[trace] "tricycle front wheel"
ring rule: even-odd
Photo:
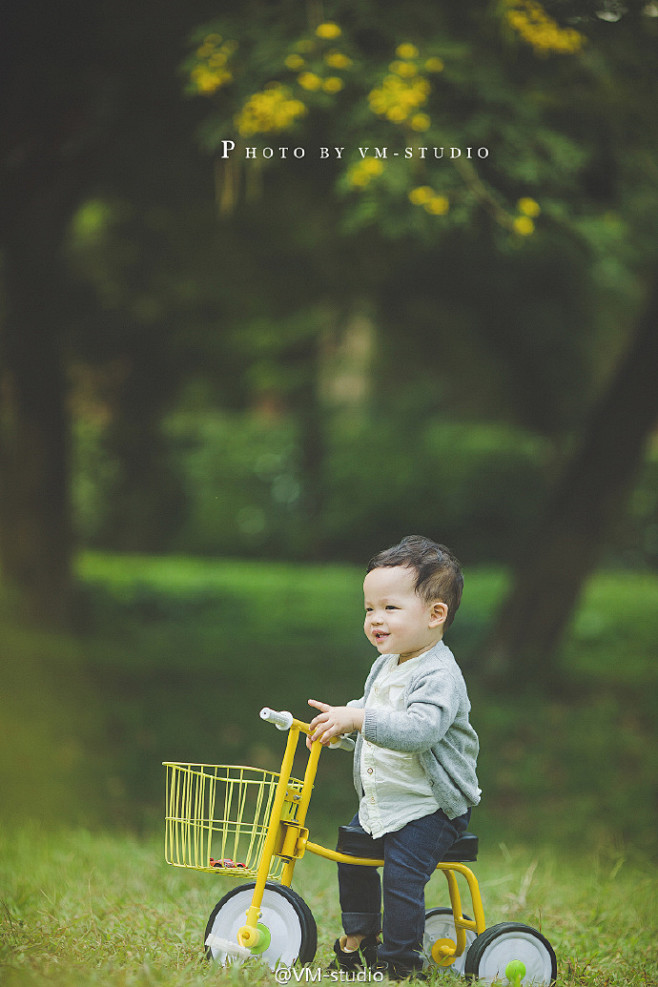
[[[264,889],[259,927],[264,934],[263,943],[264,948],[257,948],[252,954],[265,961],[273,971],[279,965],[290,967],[297,961],[303,964],[313,961],[317,946],[317,930],[313,915],[301,896],[288,887],[268,882]],[[207,957],[224,965],[244,962],[246,951],[237,947],[238,932],[245,922],[245,915],[251,904],[255,882],[250,882],[233,889],[224,896],[213,909],[206,927],[204,941]]]

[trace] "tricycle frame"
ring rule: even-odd
[[[295,866],[307,851],[334,862],[367,867],[382,867],[385,861],[332,850],[310,840],[306,820],[323,745],[319,741],[311,742],[303,781],[291,776],[300,737],[310,735],[310,725],[293,717],[291,713],[263,709],[260,715],[288,734],[279,773],[239,766],[195,765],[165,762],[172,776],[168,787],[166,846],[166,860],[174,865],[255,880],[223,896],[209,919],[205,940],[207,955],[234,962],[261,955],[272,964],[312,961],[316,946],[315,921],[305,902],[291,888]],[[425,954],[438,967],[450,967],[489,984],[502,982],[514,987],[554,984],[557,974],[556,954],[541,932],[519,922],[504,922],[487,928],[478,881],[471,869],[451,856],[436,866],[446,877],[451,907],[432,909],[426,913]],[[249,842],[245,865],[225,856],[226,838],[233,833],[236,852],[244,836]],[[459,876],[468,888],[473,918],[463,914]],[[255,793],[255,818],[248,824],[245,819],[248,789]],[[225,786],[224,817],[217,816],[216,786]],[[296,917],[273,931],[283,908]],[[222,838],[220,860],[209,857],[216,836]],[[337,737],[328,745],[355,748],[352,740]]]
[[[292,717],[280,770],[280,774],[270,818],[270,822],[257,873],[251,905],[238,935],[239,944],[249,949],[258,947],[263,932],[258,927],[263,894],[270,869],[272,857],[276,855],[285,861],[280,880],[281,884],[290,887],[296,863],[307,851],[338,863],[374,867],[383,866],[384,860],[358,857],[326,848],[309,840],[309,832],[305,824],[323,744],[318,741],[312,743],[305,771],[301,792],[290,790],[289,785],[294,759],[300,736],[309,734],[309,724]],[[447,966],[464,953],[467,947],[466,929],[478,935],[486,929],[483,907],[477,879],[471,870],[462,863],[440,862],[436,868],[446,875],[456,933],[456,943],[442,939],[433,951],[433,959],[437,964]],[[464,877],[470,893],[474,919],[466,918],[463,913],[457,873]],[[286,803],[294,808],[293,819],[281,819]]]

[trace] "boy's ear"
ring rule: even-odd
[[[435,627],[444,624],[447,618],[448,612],[448,606],[443,601],[435,600],[431,606],[429,627]]]

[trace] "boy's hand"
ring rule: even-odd
[[[361,729],[364,718],[364,709],[341,706],[333,706],[314,700],[308,700],[308,704],[321,711],[310,723],[309,742],[319,741],[326,746],[334,737]]]

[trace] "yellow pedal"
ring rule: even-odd
[[[433,945],[431,951],[432,958],[437,965],[446,967],[452,965],[456,957],[456,943],[450,938],[437,939]]]

